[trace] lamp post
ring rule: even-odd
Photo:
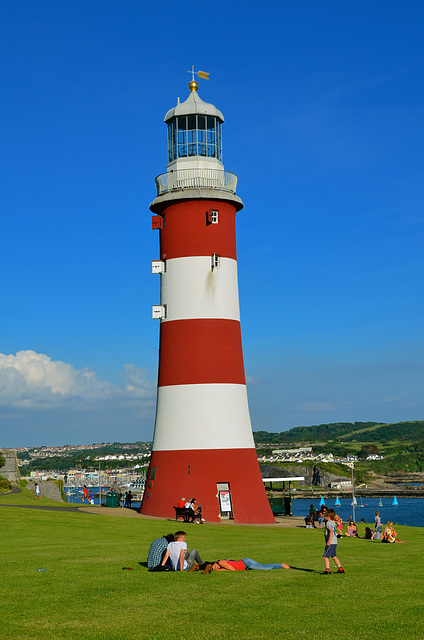
[[[102,503],[101,502],[101,464],[99,461],[99,505],[100,507]]]
[[[352,504],[353,520],[355,523],[355,504],[354,485],[354,462],[352,462],[350,463],[351,469],[351,475],[352,481],[351,479],[352,489]]]

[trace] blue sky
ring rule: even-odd
[[[244,353],[253,428],[279,432],[295,426],[340,421],[395,421],[424,418],[423,272],[424,83],[423,4],[417,1],[407,3],[271,2],[250,7],[244,3],[155,3],[98,1],[4,1],[0,4],[1,100],[0,405],[0,447],[152,439],[159,325],[151,319],[151,305],[159,303],[159,282],[151,273],[151,260],[158,257],[158,236],[151,230],[149,205],[155,196],[154,177],[166,170],[166,128],[162,120],[168,109],[187,97],[190,66],[210,72],[210,81],[200,81],[199,96],[224,112],[223,143],[225,168],[239,176],[238,193],[246,207],[238,216],[238,264]]]

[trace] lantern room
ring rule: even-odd
[[[197,91],[198,86],[197,82],[193,81],[189,84],[190,94],[186,101],[178,104],[166,114],[165,121],[168,126],[168,171],[172,171],[185,168],[222,168],[222,126],[224,118],[221,112],[213,105],[205,102],[198,96]]]

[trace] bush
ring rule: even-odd
[[[2,476],[0,476],[0,493],[2,493],[7,492],[11,490],[11,485],[9,481],[9,480]]]

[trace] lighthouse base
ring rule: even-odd
[[[187,501],[195,497],[198,504],[202,505],[203,517],[207,522],[218,522],[230,519],[239,524],[270,524],[275,522],[264,487],[258,463],[255,449],[153,451],[146,486],[140,513],[152,516],[175,518],[174,507],[183,496]]]

